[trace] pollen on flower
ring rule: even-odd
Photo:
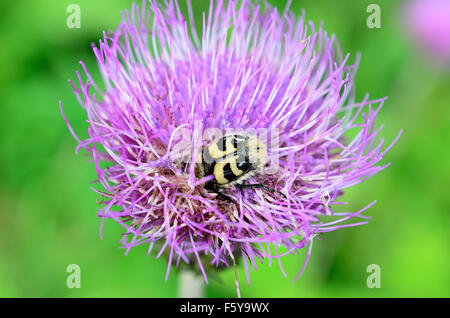
[[[72,83],[75,95],[86,111],[89,123],[88,136],[84,141],[77,137],[63,114],[64,119],[78,142],[78,147],[86,150],[94,163],[101,189],[94,189],[102,197],[98,217],[112,219],[126,229],[121,244],[127,250],[145,243],[158,257],[165,255],[168,260],[166,280],[172,267],[187,264],[201,272],[206,281],[210,270],[234,267],[241,259],[249,282],[249,271],[257,268],[258,262],[277,260],[282,268],[281,258],[309,246],[306,252],[309,259],[314,238],[317,234],[367,223],[362,213],[374,203],[356,212],[334,213],[333,208],[345,188],[358,184],[386,167],[377,165],[392,145],[382,151],[383,141],[374,125],[377,115],[386,99],[354,101],[354,81],[357,64],[348,64],[349,55],[342,57],[336,38],[286,8],[281,12],[269,5],[259,6],[249,1],[212,1],[209,12],[203,16],[203,30],[196,30],[191,4],[187,20],[174,0],[163,6],[152,0],[140,7],[136,5],[122,13],[123,19],[116,30],[105,34],[93,50],[105,85],[104,91],[94,82],[86,67],[82,64],[85,75],[77,74],[78,84]],[[241,131],[261,132],[269,159],[264,169],[255,169],[245,175],[245,184],[236,183],[229,187],[207,187],[216,177],[213,173],[198,175],[197,155],[214,140],[212,130],[225,133]],[[224,179],[242,174],[231,160],[222,166]],[[246,144],[239,145],[238,139],[228,145],[238,153]],[[321,222],[321,215],[335,217],[335,221]],[[351,140],[347,136],[349,130],[355,131]]]

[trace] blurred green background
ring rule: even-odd
[[[168,280],[164,281],[166,260],[146,256],[146,247],[132,249],[128,256],[117,246],[122,228],[110,220],[105,223],[103,240],[99,238],[100,219],[96,217],[96,194],[90,190],[90,181],[95,179],[94,166],[86,161],[86,156],[74,154],[75,143],[61,117],[57,101],[62,100],[65,113],[80,137],[87,137],[86,114],[77,103],[67,79],[75,79],[75,70],[80,70],[79,60],[85,61],[92,74],[99,75],[89,43],[98,41],[103,30],[114,29],[121,20],[120,11],[131,7],[131,1],[93,1],[54,0],[50,1],[2,1],[0,5],[0,202],[0,297],[175,297],[177,293],[177,276],[173,270]],[[373,216],[368,225],[328,233],[315,242],[310,263],[298,281],[291,282],[303,264],[305,253],[285,257],[284,264],[288,277],[284,278],[276,263],[270,269],[267,262],[251,275],[251,285],[246,285],[243,267],[238,268],[242,295],[249,297],[450,297],[450,291],[450,215],[450,167],[450,71],[433,66],[431,59],[418,50],[405,31],[401,21],[402,1],[346,0],[295,0],[292,9],[298,13],[304,7],[307,18],[317,23],[323,20],[327,31],[337,35],[345,52],[349,52],[353,59],[358,51],[363,55],[356,82],[358,100],[368,93],[374,98],[390,96],[381,112],[378,123],[386,125],[382,134],[389,143],[403,127],[405,133],[383,162],[392,162],[392,166],[360,185],[347,191],[342,200],[348,202],[347,211],[356,211],[376,199],[378,203],[365,214]],[[231,270],[220,275],[220,281],[211,281],[207,288],[207,297],[235,297],[234,276]],[[366,26],[367,6],[374,1],[381,6],[382,29],[370,29]],[[81,29],[70,29],[66,27],[67,7],[71,2],[81,6]],[[66,266],[77,263],[81,268],[81,289],[66,288]],[[368,264],[379,264],[381,269],[381,289],[371,289],[366,286]],[[207,9],[208,1],[193,0],[196,14]],[[282,9],[285,1],[272,1]]]

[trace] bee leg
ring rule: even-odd
[[[237,203],[230,197],[220,192],[214,192],[217,194],[217,198],[224,200],[224,201],[228,201],[235,204]]]
[[[240,184],[237,186],[241,189],[249,188],[253,189],[257,188],[261,188],[267,191],[274,193],[278,193],[282,195],[283,197],[287,199],[286,195],[283,193],[275,189],[267,187],[261,183],[257,184]]]

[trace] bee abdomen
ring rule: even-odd
[[[204,148],[202,157],[203,161],[202,164],[203,170],[206,175],[213,175],[215,178],[207,183],[206,188],[213,188],[216,186],[227,186],[233,184],[250,176],[252,171],[258,168],[265,159],[265,154],[261,152],[260,145],[264,147],[257,138],[252,136],[233,135],[229,135],[221,138]],[[253,163],[251,158],[256,158]]]

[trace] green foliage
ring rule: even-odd
[[[75,144],[60,115],[58,100],[62,100],[65,113],[81,137],[86,137],[86,115],[77,103],[67,79],[75,77],[75,70],[80,70],[79,60],[85,61],[91,70],[97,69],[89,44],[100,39],[103,29],[114,29],[121,19],[120,10],[130,8],[131,1],[80,1],[82,25],[80,29],[66,28],[66,8],[72,1],[42,1],[11,2],[0,5],[0,60],[2,64],[0,71],[0,214],[0,297],[176,297],[177,274],[174,270],[165,283],[166,259],[155,259],[154,252],[147,258],[147,247],[134,248],[127,256],[117,247],[122,229],[112,221],[106,221],[102,241],[99,236],[100,219],[96,217],[96,194],[89,189],[91,180],[95,179],[94,168],[83,155],[74,155]],[[358,210],[376,198],[377,204],[366,213],[373,217],[369,224],[361,227],[344,229],[323,235],[323,239],[315,242],[310,263],[298,281],[291,283],[304,262],[305,252],[285,258],[286,279],[279,269],[277,262],[261,264],[257,272],[251,272],[251,285],[247,286],[243,266],[238,269],[242,295],[254,297],[450,297],[449,213],[450,147],[449,72],[433,69],[427,58],[417,51],[401,26],[401,1],[378,1],[382,11],[382,29],[366,28],[366,7],[373,1],[333,0],[294,1],[293,9],[298,12],[305,7],[307,17],[317,23],[324,21],[326,31],[337,34],[344,51],[354,56],[361,51],[362,60],[357,79],[357,95],[360,100],[368,92],[375,98],[390,96],[379,117],[379,124],[385,124],[384,137],[388,144],[403,127],[404,135],[383,162],[393,162],[390,167],[375,177],[346,192],[342,200],[348,202],[347,211]],[[209,297],[235,297],[234,272],[229,270],[210,282],[207,291]],[[81,289],[66,288],[66,266],[74,263],[81,266]],[[381,289],[369,289],[366,285],[368,264],[379,264],[381,268]],[[208,9],[208,1],[194,0],[196,13]],[[283,9],[285,1],[269,1]]]

